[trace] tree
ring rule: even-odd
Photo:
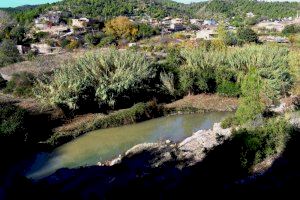
[[[288,35],[293,34],[300,32],[300,26],[299,26],[292,24],[293,25],[288,25],[284,28],[282,32],[284,35]]]
[[[4,11],[0,10],[0,31],[3,31],[9,23],[11,20],[10,16]]]
[[[240,99],[239,105],[238,109],[236,113],[236,117],[238,121],[239,125],[255,119],[256,116],[260,114],[264,111],[265,107],[261,100],[261,94],[263,86],[263,83],[262,79],[259,74],[255,68],[251,68],[246,76],[242,82],[241,87],[242,96]]]
[[[122,16],[121,16],[108,21],[105,25],[104,31],[107,35],[111,35],[117,38],[118,39],[126,39],[133,40],[137,36],[138,30],[134,25],[129,19],[129,18]]]
[[[21,57],[18,50],[15,45],[13,41],[7,39],[3,41],[0,46],[0,67],[3,67],[7,65],[15,63],[21,61]]]
[[[158,30],[153,28],[149,25],[142,23],[138,25],[138,30],[137,37],[140,38],[145,38],[150,37],[158,33],[159,32]]]
[[[249,43],[250,42],[258,42],[258,37],[256,33],[250,28],[239,28],[237,31],[237,37],[240,41]]]
[[[26,31],[24,27],[25,26],[21,26],[19,25],[17,26],[16,26],[12,29],[10,33],[10,37],[14,42],[18,44],[22,44],[25,37]]]

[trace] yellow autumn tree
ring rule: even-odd
[[[107,22],[106,22],[105,26],[104,31],[107,35],[111,35],[117,38],[118,39],[129,39],[131,40],[137,37],[138,29],[134,26],[133,22],[130,21],[129,18],[122,16],[118,17],[117,17]]]

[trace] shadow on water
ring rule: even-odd
[[[221,145],[208,152],[206,158],[195,166],[179,169],[175,167],[178,163],[176,157],[171,161],[158,168],[154,168],[150,165],[159,155],[165,152],[153,153],[149,151],[145,151],[141,153],[125,159],[121,164],[111,167],[99,167],[95,166],[78,169],[61,169],[54,174],[38,182],[33,182],[23,179],[14,189],[11,193],[14,200],[19,194],[24,198],[65,199],[146,199],[172,199],[201,197],[205,198],[206,196],[213,197],[261,197],[265,195],[269,197],[280,197],[277,195],[285,195],[285,197],[298,193],[299,189],[300,171],[299,153],[300,143],[300,134],[299,130],[295,130],[290,139],[281,157],[276,160],[266,173],[248,181],[244,182],[239,181],[249,176],[248,170],[242,167],[240,163],[240,147],[238,138],[226,141]]]

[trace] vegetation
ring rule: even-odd
[[[293,25],[288,25],[283,29],[282,33],[285,35],[295,34],[300,32],[300,27],[299,25],[291,24]]]
[[[13,42],[14,41],[8,40],[4,40],[0,45],[0,68],[5,66],[11,64],[15,63],[21,60],[21,57],[18,50]]]
[[[155,101],[152,101],[147,103],[139,103],[130,108],[114,112],[108,115],[96,117],[94,120],[88,123],[84,123],[79,126],[77,126],[75,130],[61,131],[56,132],[48,141],[51,145],[57,145],[63,143],[81,135],[88,132],[99,129],[131,124],[149,119],[157,117],[163,116],[164,112],[162,108],[157,105]]]
[[[133,40],[136,38],[138,31],[138,30],[130,20],[126,17],[124,17],[120,16],[120,17],[115,18],[107,22],[106,22],[105,26],[104,31],[106,34],[106,35],[113,36],[118,39],[124,39]]]
[[[238,109],[236,113],[236,120],[237,120],[239,124],[243,124],[251,120],[253,120],[258,116],[256,115],[262,114],[265,108],[265,106],[261,101],[261,94],[263,85],[262,80],[256,69],[252,68],[245,77],[242,81],[241,88],[242,93],[242,97],[240,99],[239,105]]]
[[[256,33],[250,28],[239,28],[237,31],[237,37],[240,43],[241,42],[247,42],[245,43],[256,42],[254,43],[258,42],[258,37]]]
[[[35,78],[33,74],[26,72],[19,72],[21,73],[17,73],[13,74],[11,79],[7,84],[3,91],[5,93],[9,93],[13,94],[17,96],[28,97],[32,96],[32,89],[34,85],[35,81]]]
[[[26,113],[27,112],[22,109],[9,105],[0,105],[0,142],[3,144],[8,141],[16,143],[26,141],[26,137],[27,133],[25,126]]]
[[[155,71],[151,66],[151,64],[142,54],[129,51],[122,52],[115,50],[108,50],[107,52],[99,53],[90,53],[81,58],[74,64],[69,64],[54,72],[53,78],[47,81],[39,81],[35,91],[36,97],[44,103],[70,109],[80,109],[84,108],[84,105],[93,105],[97,104],[100,106],[115,106],[124,101],[129,101],[134,99],[134,94],[140,94],[149,86],[144,84],[152,79]]]
[[[280,153],[284,150],[286,144],[292,133],[292,129],[284,119],[280,118],[274,118],[276,119],[271,119],[266,122],[263,126],[254,128],[242,129],[235,131],[233,141],[231,142],[232,148],[236,149],[235,151],[239,152],[240,156],[240,161],[241,167],[245,169],[250,170],[252,166],[262,161],[266,158],[273,155]]]

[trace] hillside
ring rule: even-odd
[[[131,16],[132,15],[139,16],[145,14],[157,18],[162,18],[167,16],[180,17],[194,17],[203,18],[207,17],[220,18],[236,16],[244,16],[248,12],[253,12],[257,17],[276,18],[295,16],[300,8],[300,3],[294,2],[263,2],[248,0],[214,0],[205,2],[186,4],[180,3],[170,0],[130,0],[126,1],[120,0],[114,0],[110,1],[104,0],[65,0],[60,2],[52,4],[47,4],[35,7],[24,7],[8,10],[21,22],[32,21],[34,17],[47,10],[54,8],[64,11],[69,11],[70,15],[78,17],[83,16],[105,19],[121,15]]]

